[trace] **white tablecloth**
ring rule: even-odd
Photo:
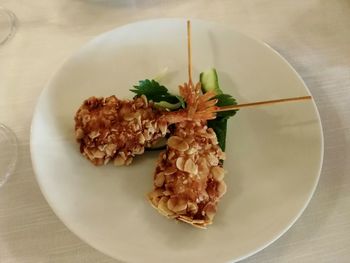
[[[21,262],[117,262],[92,248],[70,232],[54,214],[41,194],[33,173],[29,151],[29,131],[33,111],[39,95],[45,84],[61,63],[87,41],[97,35],[121,25],[138,20],[162,17],[190,17],[211,20],[230,25],[240,31],[267,42],[289,60],[306,82],[316,101],[322,118],[325,140],[324,164],[319,184],[310,205],[292,228],[276,242],[243,262],[350,262],[350,178],[349,174],[350,136],[350,2],[346,0],[236,0],[177,0],[171,1],[157,0],[1,0],[0,4],[12,10],[19,18],[19,28],[14,38],[5,45],[0,47],[0,121],[12,128],[18,136],[20,147],[19,161],[16,171],[5,186],[0,189],[0,263]]]

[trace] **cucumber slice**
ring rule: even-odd
[[[220,89],[218,77],[216,70],[217,69],[212,68],[200,73],[200,80],[201,84],[202,92],[205,93],[209,91],[213,91],[217,94],[215,95],[223,94],[222,90]]]

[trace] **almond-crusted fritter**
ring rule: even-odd
[[[83,105],[78,110],[75,117],[75,133],[77,141],[80,143],[80,152],[95,165],[102,165],[112,161],[116,165],[129,165],[135,155],[139,155],[143,153],[146,147],[152,146],[159,138],[164,137],[167,131],[167,125],[165,121],[162,122],[158,120],[162,112],[153,107],[152,103],[148,102],[145,96],[138,97],[133,100],[120,100],[113,96],[105,98],[100,98],[92,97],[84,101]]]
[[[161,153],[159,158],[154,176],[154,189],[148,196],[151,203],[160,213],[170,218],[174,218],[184,222],[189,223],[195,226],[204,228],[208,225],[211,224],[217,209],[217,205],[220,198],[226,193],[226,185],[223,180],[225,172],[220,161],[225,159],[225,155],[222,151],[218,144],[215,132],[204,123],[199,121],[186,121],[177,124],[173,135],[168,139],[166,151]]]

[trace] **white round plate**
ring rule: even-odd
[[[214,262],[237,261],[261,250],[282,235],[298,218],[308,203],[318,182],[323,157],[323,140],[319,116],[313,101],[286,103],[240,110],[229,122],[225,167],[228,172],[225,179],[229,189],[221,202],[213,225],[206,230],[197,229],[185,224],[166,219],[151,207],[145,197],[152,188],[152,178],[158,153],[149,153],[137,158],[130,167],[115,167],[111,165],[96,168],[79,153],[79,147],[74,138],[74,115],[83,100],[91,96],[107,96],[115,94],[120,98],[130,98],[134,95],[128,90],[140,80],[154,77],[165,68],[169,70],[161,82],[177,93],[177,85],[187,80],[186,21],[179,19],[165,19],[138,22],[121,27],[97,37],[91,41],[65,62],[42,92],[33,119],[31,133],[31,152],[34,169],[41,189],[51,207],[68,228],[93,247],[124,262]],[[198,77],[200,72],[211,67],[217,68],[222,89],[237,98],[240,103],[306,95],[310,94],[302,80],[288,63],[267,45],[225,27],[195,19],[192,23],[194,76]]]

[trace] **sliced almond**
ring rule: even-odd
[[[84,137],[84,132],[81,128],[77,128],[79,129],[76,129],[75,133],[76,139],[80,140],[81,139]]]
[[[99,145],[97,148],[101,151],[105,151],[105,150],[107,146],[107,144],[102,144],[104,145]]]
[[[169,198],[168,202],[167,200],[167,205],[169,209],[176,213],[177,213],[181,211],[186,210],[187,206],[187,202],[186,201],[181,199],[175,198],[171,197],[173,198]]]
[[[216,213],[216,208],[214,204],[213,203],[209,203],[204,207],[203,212],[204,210],[205,214],[210,221],[212,221]]]
[[[184,165],[184,171],[188,172],[188,173],[196,175],[197,173],[198,175],[198,167],[193,161],[190,157],[189,159],[187,159]]]
[[[123,115],[123,119],[127,121],[131,121],[135,119],[137,117],[135,113],[134,112],[131,112],[127,113]]]
[[[115,144],[108,144],[105,149],[106,154],[109,156],[111,156],[115,154],[117,147],[117,145]]]
[[[146,141],[152,140],[151,139],[152,137],[148,130],[149,129],[145,129],[143,133],[143,135]]]
[[[138,142],[143,145],[145,142],[145,138],[143,134],[141,132],[138,136]]]
[[[165,179],[164,172],[159,172],[161,173],[158,173],[155,175],[154,184],[156,187],[162,187],[165,181]]]
[[[90,160],[94,159],[94,157],[92,153],[91,154],[90,150],[87,149],[89,148],[84,148],[84,155],[88,157],[89,160],[90,158]]]
[[[126,162],[125,160],[125,165],[128,166],[132,163],[133,157],[128,157],[130,158],[127,158]]]
[[[154,134],[155,132],[154,122],[153,124],[152,122],[149,128],[148,126],[148,133],[150,134]]]
[[[208,225],[204,223],[202,224],[194,223],[194,221],[192,218],[185,216],[181,215],[176,219],[178,220],[189,224],[195,227],[202,229],[206,229],[206,225]],[[194,220],[196,221],[197,221],[199,220]]]
[[[114,164],[116,166],[121,166],[125,164],[125,159],[119,155],[114,159],[113,165]]]
[[[203,134],[204,139],[205,138],[210,139],[216,138],[216,135],[211,133],[207,133],[209,132]]]
[[[144,153],[144,147],[140,145],[137,145],[133,150],[133,154],[138,155],[140,155]]]
[[[132,123],[131,126],[133,132],[135,133],[139,131],[140,129],[140,125],[137,123]]]
[[[176,162],[176,166],[180,171],[184,171],[185,159],[182,157],[178,157],[180,158],[177,158]]]
[[[83,125],[86,125],[91,119],[90,115],[84,115],[82,118]]]
[[[136,116],[138,131],[142,125],[141,115],[138,111],[137,113],[138,113]]]
[[[126,160],[127,158],[124,152],[119,152],[119,156],[123,159]]]
[[[152,125],[150,120],[147,120],[144,124],[145,129],[146,128],[150,128]]]
[[[157,209],[158,205],[160,198],[162,195],[162,191],[159,189],[157,189],[148,194],[148,198]]]
[[[202,191],[200,195],[196,201],[198,203],[205,201],[208,201],[209,199],[209,193],[208,195],[207,191]]]
[[[218,158],[221,160],[225,160],[226,159],[226,155],[225,152],[223,152],[220,148],[217,153],[218,154]]]
[[[215,166],[211,168],[211,172],[213,176],[213,178],[217,181],[222,181],[224,177],[225,171],[222,167],[218,166]]]
[[[93,131],[88,134],[88,135],[92,140],[98,137],[100,134],[98,131]]]
[[[147,195],[151,198],[151,199],[160,197],[164,194],[163,193],[161,189],[156,189],[154,190]]]
[[[163,195],[168,196],[169,196],[173,193],[167,190],[166,189],[163,193]]]
[[[193,147],[189,148],[186,152],[186,154],[191,155],[195,154],[197,151],[197,149]]]
[[[160,130],[162,135],[164,136],[166,134],[167,130],[167,124],[164,122],[160,122],[158,124],[159,130]]]
[[[188,205],[188,211],[192,214],[196,214],[198,211],[198,205],[196,203],[192,202],[188,202],[187,207]]]
[[[201,226],[203,225],[207,225],[204,223],[206,223],[204,219],[194,219],[192,222],[193,224]]]
[[[175,173],[177,170],[175,167],[171,166],[172,167],[169,167],[164,170],[164,174],[166,175],[170,175]]]
[[[200,158],[198,161],[198,165],[199,175],[202,176],[207,176],[209,172],[208,164],[205,158]]]
[[[142,99],[144,104],[144,108],[147,108],[148,106],[148,101],[146,96],[145,95],[141,95],[141,99]]]
[[[94,151],[93,152],[93,157],[99,159],[100,159],[104,158],[105,154],[105,153],[97,149]]]
[[[188,150],[189,148],[189,146],[187,142],[185,141],[180,137],[176,136],[173,136],[169,138],[167,143],[169,147],[170,147],[179,151],[183,152]]]
[[[217,137],[212,138],[210,140],[212,145],[217,145],[218,143]]]
[[[194,141],[194,138],[192,136],[190,137],[186,137],[185,140],[190,146]]]
[[[168,159],[170,160],[175,156],[175,152],[174,151],[170,151],[168,155]]]
[[[208,162],[211,166],[217,166],[219,164],[219,160],[214,154],[210,153],[209,153],[206,158]]]
[[[224,181],[220,181],[222,182],[219,182],[218,187],[217,185],[218,197],[220,198],[226,193],[227,187]]]
[[[172,211],[168,209],[167,203],[169,198],[167,197],[162,197],[159,202],[158,205],[158,211],[162,214],[166,216],[170,216],[174,214],[174,212],[172,212]]]

